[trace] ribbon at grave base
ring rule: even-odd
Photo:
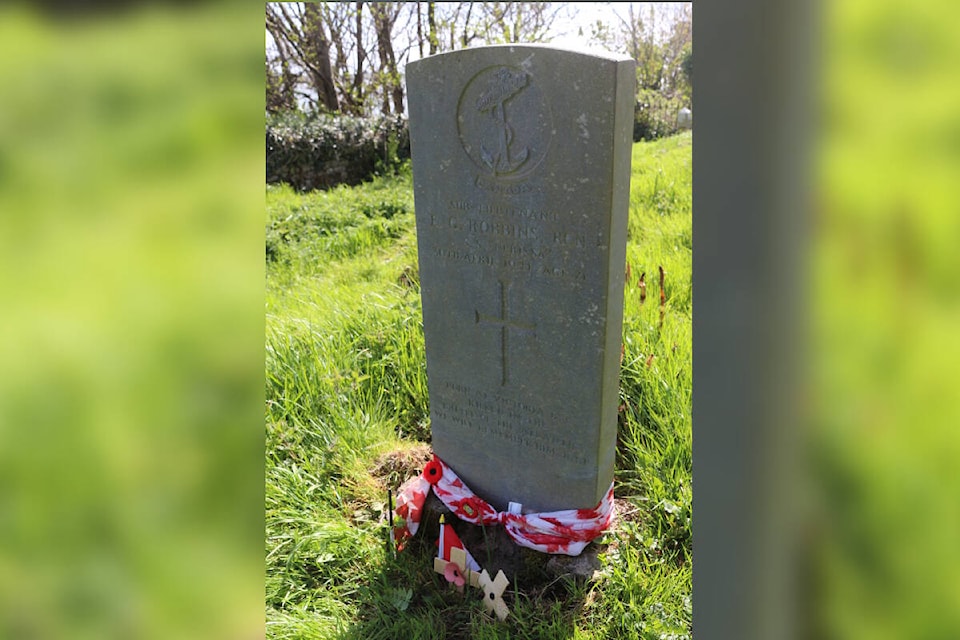
[[[395,539],[399,549],[403,548],[403,543],[417,532],[422,515],[423,506],[430,489],[460,519],[478,525],[501,524],[518,545],[551,554],[579,555],[589,542],[600,536],[611,524],[615,515],[612,484],[598,505],[591,509],[574,509],[540,513],[523,514],[507,511],[499,512],[465,485],[450,467],[435,455],[420,475],[407,481],[400,489],[395,512],[403,521],[395,530]]]

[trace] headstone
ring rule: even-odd
[[[506,45],[461,50],[420,60],[406,66],[420,272],[433,449],[471,488],[501,511],[514,501],[526,512],[595,507],[612,483],[615,453],[635,71],[628,57],[591,55],[542,46]]]
[[[693,120],[692,111],[688,108],[681,108],[678,113],[677,122],[678,128],[685,129],[691,129],[693,125]]]

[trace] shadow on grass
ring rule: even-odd
[[[442,576],[433,571],[433,559],[436,553],[436,524],[421,530],[396,557],[386,549],[377,569],[362,577],[356,595],[359,614],[358,622],[336,637],[343,640],[446,639],[462,639],[518,637],[568,639],[575,635],[575,622],[583,609],[590,586],[567,578],[551,577],[544,569],[548,556],[523,549],[523,565],[513,577],[503,595],[511,614],[502,622],[486,611],[482,601],[482,590],[467,587],[461,595]]]

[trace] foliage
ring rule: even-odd
[[[558,18],[568,13],[566,3],[536,2],[479,2],[480,15],[477,31],[481,34],[486,44],[517,43],[533,43],[549,41],[551,27]]]
[[[302,272],[312,270],[318,255],[338,259],[376,248],[400,237],[410,226],[413,209],[411,195],[398,187],[408,180],[409,168],[404,168],[405,178],[376,178],[366,189],[357,190],[341,185],[330,190],[310,192],[297,199],[287,198],[284,205],[273,209],[266,225],[266,255],[268,262],[282,262],[295,267]],[[290,194],[293,189],[286,184],[270,188],[270,194]]]
[[[266,3],[266,65],[267,109],[272,113],[292,109],[363,116],[403,113],[404,98],[403,73],[406,62],[415,54],[421,57],[473,46],[509,43],[544,43],[557,35],[555,28],[566,19],[575,21],[579,9],[575,3],[525,2],[381,2],[373,3],[329,2],[321,3]],[[686,72],[692,34],[691,3],[651,3],[644,9],[638,9],[630,2],[615,26],[599,20],[588,26],[587,43],[630,55],[637,63],[638,89],[660,92],[666,99],[678,98],[690,107],[691,75]],[[662,127],[648,126],[645,131],[666,136]]]
[[[370,118],[324,114],[309,116],[295,112],[268,115],[266,130],[266,179],[268,183],[284,182],[302,191],[328,188],[342,183],[355,185],[376,175],[396,171],[404,159],[410,158],[409,133],[405,120],[396,117]]]
[[[875,639],[960,637],[960,502],[960,476],[955,472],[960,454],[960,405],[956,382],[960,360],[960,271],[955,241],[960,235],[957,178],[960,173],[960,37],[960,5],[950,1],[873,3],[860,0],[826,4],[819,56],[825,61],[821,111],[825,125],[820,138],[816,201],[808,227],[814,240],[803,298],[809,297],[810,349],[811,464],[810,477],[817,492],[816,519],[808,529],[811,626],[820,637]]]
[[[279,184],[267,188],[267,236],[275,249],[267,263],[266,490],[267,635],[271,638],[609,638],[690,638],[691,628],[691,377],[691,134],[684,135],[635,146],[631,190],[620,402],[616,495],[621,502],[620,523],[604,540],[607,548],[598,580],[587,585],[561,581],[533,589],[509,589],[510,618],[502,623],[488,620],[478,599],[450,592],[431,569],[433,550],[417,538],[397,558],[386,551],[386,483],[373,471],[384,454],[407,451],[430,439],[410,173],[406,170],[357,186],[304,194]],[[658,275],[664,269],[662,304]]]
[[[553,24],[570,12],[566,3],[532,2],[458,2],[451,3],[391,2],[363,2],[284,3],[266,3],[266,47],[267,109],[271,112],[294,108],[309,112],[346,113],[354,115],[398,115],[404,112],[403,69],[415,47],[420,57],[478,44],[487,44],[549,41]]]
[[[683,98],[667,96],[660,92],[642,88],[638,93],[638,98],[635,107],[633,137],[635,142],[643,140],[648,141],[674,134],[678,131],[678,113],[684,106]]]
[[[590,26],[590,42],[612,51],[619,51],[632,57],[636,63],[637,97],[635,112],[634,141],[657,139],[677,132],[677,114],[681,108],[692,106],[692,15],[690,3],[651,3],[641,10],[629,2],[623,15],[623,9],[617,13],[619,22],[613,29],[601,20]]]
[[[692,98],[693,74],[693,49],[691,45],[685,47],[682,56],[680,66],[687,85],[686,97],[688,101]]]
[[[3,292],[0,362],[0,638],[197,639],[262,637],[263,545],[262,326],[264,265],[258,260],[262,237],[263,124],[260,26],[241,5],[135,3],[124,5],[9,3],[0,5],[0,140],[0,288]]]

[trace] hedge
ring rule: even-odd
[[[292,112],[268,115],[266,127],[266,183],[286,183],[300,191],[330,188],[339,184],[357,185],[375,175],[393,171],[405,159],[410,157],[409,132],[406,121],[398,117],[374,118],[324,114],[311,116]]]
[[[400,117],[373,118],[323,114],[310,116],[295,112],[268,115],[266,126],[266,183],[287,183],[299,191],[330,188],[340,184],[356,185],[376,175],[394,171],[410,154],[409,128],[406,121]],[[634,141],[657,139],[677,132],[677,114],[684,105],[680,98],[668,98],[654,90],[640,90],[635,106],[633,136]]]
[[[680,97],[666,97],[658,91],[640,89],[635,106],[633,138],[635,142],[643,140],[649,141],[677,133],[679,128],[677,122],[679,111],[686,105]]]

